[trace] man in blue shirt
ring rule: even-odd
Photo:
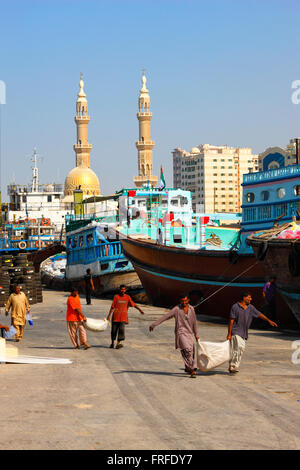
[[[275,327],[279,326],[260,312],[251,304],[252,298],[251,293],[246,292],[241,295],[241,300],[233,305],[230,313],[227,339],[230,340],[231,350],[231,358],[229,364],[229,372],[233,374],[238,372],[242,356],[245,349],[245,342],[248,338],[248,330],[252,322],[253,318],[260,318],[268,322],[271,326]]]

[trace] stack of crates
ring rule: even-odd
[[[3,294],[0,293],[0,299],[1,303],[3,298],[3,306],[6,302],[10,293],[14,292],[14,286],[19,285],[22,292],[24,292],[28,299],[30,305],[38,303],[43,301],[41,278],[41,273],[35,273],[33,263],[28,261],[27,254],[25,253],[19,253],[18,255],[12,256],[5,255],[1,257],[2,259],[2,275],[0,272],[0,279],[3,279]]]
[[[1,307],[5,306],[7,301],[10,294],[10,280],[9,269],[13,264],[13,257],[8,255],[5,255],[0,258],[0,307]]]

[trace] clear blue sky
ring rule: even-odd
[[[178,146],[187,150],[200,143],[223,144],[234,146],[251,146],[256,154],[273,145],[285,146],[289,139],[300,135],[300,106],[291,102],[291,82],[300,78],[299,2],[286,0],[186,1],[173,0],[67,1],[0,0],[0,38],[1,44],[0,79],[6,83],[7,90],[6,105],[1,105],[2,123],[2,155],[1,170],[2,198],[7,201],[6,186],[14,178],[17,183],[29,182],[31,177],[29,156],[35,146],[44,159],[39,165],[41,182],[64,181],[66,174],[75,164],[74,144],[76,135],[74,117],[80,72],[83,72],[91,119],[88,139],[93,145],[90,164],[99,177],[103,195],[133,185],[132,179],[137,173],[137,151],[135,145],[138,136],[137,103],[141,81],[141,70],[145,67],[153,112],[152,127],[154,171],[157,175],[163,164],[167,185],[172,186],[172,150]]]

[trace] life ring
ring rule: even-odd
[[[35,245],[36,248],[42,247],[44,244],[44,242],[42,240],[38,241],[40,240],[36,240]]]
[[[20,241],[18,245],[18,246],[20,249],[24,249],[28,246],[27,245],[25,241]]]
[[[50,219],[48,218],[43,218],[41,223],[43,227],[44,226],[49,226],[50,224]]]

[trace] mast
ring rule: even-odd
[[[39,181],[38,178],[37,156],[37,154],[36,147],[35,149],[34,147],[33,155],[31,158],[32,163],[33,161],[32,173],[32,177],[31,192],[38,192]]]

